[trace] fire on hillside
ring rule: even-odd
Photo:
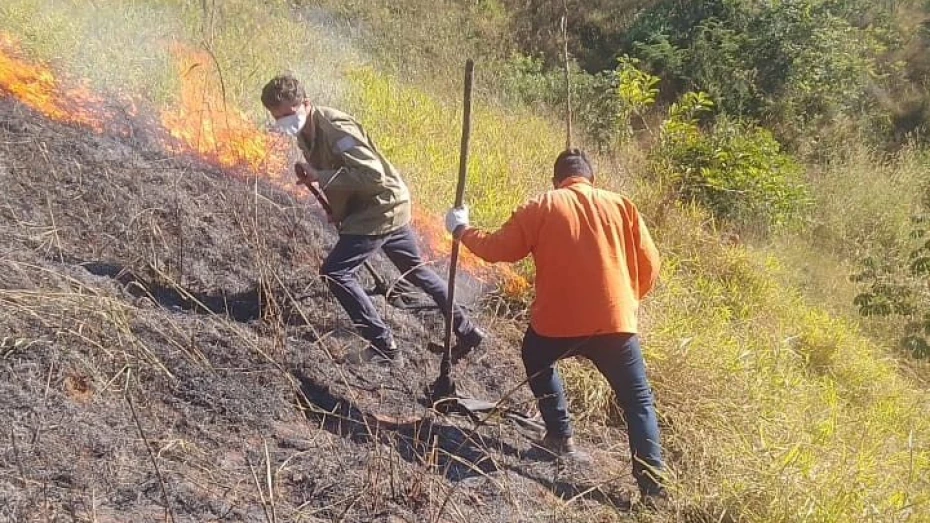
[[[174,105],[160,109],[159,146],[174,154],[189,154],[223,168],[241,170],[263,177],[276,186],[295,194],[301,194],[302,189],[289,181],[288,145],[281,137],[266,132],[226,98],[217,66],[208,53],[176,43],[170,46],[176,61],[181,86]],[[107,108],[104,97],[91,91],[86,82],[56,76],[49,64],[28,61],[14,37],[0,33],[0,96],[13,96],[25,105],[51,119],[86,127],[97,133],[111,132],[114,115]],[[498,282],[506,295],[522,295],[530,285],[524,278],[506,266],[489,264],[464,251],[459,263],[470,275],[486,282]],[[426,253],[430,259],[446,259],[451,251],[452,240],[436,219],[417,208],[413,221],[424,243]],[[135,106],[142,101],[132,100],[126,103],[130,118],[136,114]]]

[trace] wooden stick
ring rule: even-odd
[[[566,94],[566,149],[571,149],[573,145],[572,114],[572,96],[569,55],[568,48],[567,25],[568,10],[567,1],[563,1],[564,13],[561,19],[561,28],[563,43],[564,74]]]
[[[473,60],[467,59],[465,70],[464,102],[462,135],[460,149],[460,161],[455,200],[455,208],[463,207],[464,196],[467,174],[467,166],[469,155],[469,145],[471,130],[472,95],[474,64]],[[455,283],[460,246],[460,239],[454,236],[450,262],[448,286],[448,301],[446,315],[446,329],[444,343],[445,350],[441,364],[441,376],[449,376],[451,372],[451,340],[453,332],[453,319]]]
[[[141,437],[154,467],[155,472],[158,479],[165,502],[165,520],[174,523],[176,519],[173,512],[164,479],[158,466],[156,457],[145,434],[141,423],[136,413],[131,397],[131,390],[128,385],[131,385],[130,376],[131,371],[127,371],[127,386],[125,394],[125,399],[129,405],[132,416]]]

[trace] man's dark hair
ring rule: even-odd
[[[594,170],[584,152],[576,148],[572,148],[566,150],[559,154],[554,165],[554,176],[557,182],[573,176],[582,176],[588,179],[592,179],[594,175]]]
[[[287,73],[276,76],[265,85],[262,91],[261,98],[262,103],[268,110],[284,104],[291,106],[296,106],[302,103],[306,98],[306,94],[304,89],[296,77]]]

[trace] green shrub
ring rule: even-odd
[[[928,231],[930,216],[925,214],[914,217],[911,241],[901,248],[888,251],[884,257],[868,257],[861,262],[862,269],[853,279],[863,285],[866,289],[853,300],[861,315],[903,320],[903,328],[899,341],[902,348],[916,358],[930,358],[930,290],[927,285],[930,274],[930,237]]]
[[[717,218],[746,226],[779,227],[797,223],[808,203],[807,191],[802,183],[802,168],[792,157],[781,151],[780,145],[768,131],[724,117],[719,119],[707,132],[699,127],[698,118],[713,107],[711,100],[703,93],[689,93],[671,108],[669,118],[662,126],[660,145],[652,154],[658,173],[671,179],[681,199],[698,202],[712,211]]]
[[[709,93],[718,104],[718,110],[773,125],[780,138],[794,145],[817,129],[828,127],[840,116],[858,121],[886,111],[875,96],[875,87],[883,82],[882,76],[890,70],[879,62],[888,45],[895,37],[895,31],[883,18],[873,16],[870,23],[862,23],[861,18],[883,12],[880,8],[856,1],[790,0],[778,2],[760,2],[749,0],[714,0],[707,2],[689,2],[665,1],[644,13],[629,30],[622,50],[642,59],[674,89],[670,95],[696,89]]]
[[[593,75],[579,70],[573,62],[570,66],[572,97],[573,124],[577,130],[577,138],[583,137],[586,143],[601,151],[607,151],[630,135],[629,124],[632,111],[622,101],[620,68]],[[563,118],[566,101],[566,88],[563,70],[547,69],[542,58],[514,54],[502,67],[500,85],[508,101],[514,104],[533,106],[540,110],[561,111],[557,114]],[[637,74],[648,76],[633,66]],[[635,85],[629,85],[628,89],[635,89]]]
[[[639,68],[640,60],[624,56],[619,59],[619,64],[616,70],[616,83],[615,98],[617,102],[619,120],[626,125],[625,136],[633,135],[633,119],[637,118],[648,131],[648,124],[646,124],[646,112],[653,107],[659,94],[659,78],[646,72]]]
[[[636,135],[636,127],[648,130],[646,122],[648,112],[656,103],[659,93],[659,78],[641,70],[639,60],[625,56],[619,59],[616,69],[593,75],[578,71],[572,72],[573,108],[573,118],[584,133],[588,142],[602,152],[615,151],[617,145],[627,142]],[[564,77],[557,80],[561,89],[555,91],[557,95],[546,100],[550,106],[564,105]],[[552,73],[546,73],[539,69],[537,78],[552,78]],[[536,64],[541,68],[541,62],[537,60]]]

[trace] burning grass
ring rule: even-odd
[[[12,96],[51,119],[86,126],[98,132],[103,131],[105,123],[100,115],[104,107],[103,99],[90,92],[86,85],[74,86],[64,86],[46,64],[29,62],[22,57],[22,51],[16,38],[0,31],[0,91]]]
[[[282,178],[289,168],[287,161],[287,144],[281,139],[258,128],[247,116],[224,97],[224,87],[214,59],[205,51],[196,51],[179,44],[174,44],[171,49],[176,59],[181,86],[181,91],[176,106],[167,108],[162,112],[161,121],[168,134],[180,143],[167,145],[168,149],[180,153],[195,152],[201,156],[222,166],[244,168],[263,173],[284,185]]]

